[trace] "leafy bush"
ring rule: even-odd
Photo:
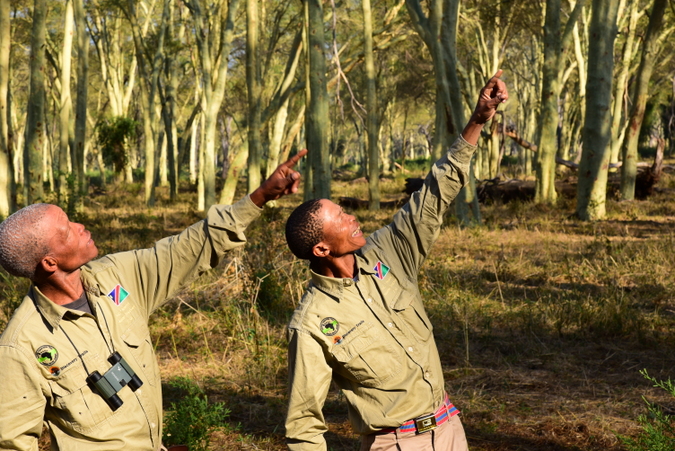
[[[165,417],[163,439],[165,445],[187,445],[191,451],[206,451],[210,443],[210,434],[217,429],[223,428],[225,420],[230,412],[225,407],[224,403],[210,403],[203,389],[188,377],[177,377],[169,382],[170,386],[180,392],[180,401],[172,403]]]
[[[675,449],[675,417],[665,414],[658,405],[649,402],[643,397],[648,409],[648,413],[639,416],[638,421],[643,429],[636,439],[624,437],[620,437],[622,441],[627,447],[628,451],[671,451]],[[642,370],[641,373],[644,377],[654,383],[654,387],[659,387],[667,391],[671,396],[675,397],[675,386],[671,379],[664,381],[660,381],[648,375],[647,370]]]
[[[108,119],[103,119],[96,125],[97,141],[101,148],[104,160],[107,165],[113,165],[115,173],[120,173],[125,167],[128,161],[128,156],[125,147],[125,142],[129,139],[134,137],[136,133],[137,122],[130,118],[120,116],[116,116]]]

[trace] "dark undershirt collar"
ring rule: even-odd
[[[83,294],[76,300],[70,303],[61,306],[72,310],[76,310],[91,314],[92,314],[91,308],[86,295],[86,291],[83,291]]]

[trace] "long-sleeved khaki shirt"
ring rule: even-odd
[[[417,282],[419,269],[440,232],[444,212],[468,179],[469,162],[475,148],[460,137],[431,170],[422,187],[394,217],[393,222],[367,238],[367,244],[356,253],[357,275],[356,279],[324,277],[312,271],[312,280],[289,324],[289,403],[286,424],[287,445],[291,451],[327,450],[323,435],[327,429],[322,410],[331,380],[335,381],[347,399],[350,421],[357,434],[367,434],[386,428],[398,427],[407,420],[435,411],[444,401],[444,382],[440,360],[432,332],[432,327],[423,305]]]
[[[159,240],[153,248],[112,254],[93,261],[81,268],[81,278],[94,315],[61,307],[48,299],[33,285],[0,337],[0,360],[2,379],[0,386],[0,449],[37,450],[44,420],[50,428],[53,450],[157,450],[161,447],[162,407],[160,375],[148,326],[149,315],[196,276],[216,265],[225,251],[241,246],[245,243],[244,230],[262,211],[247,197],[231,206],[213,206],[205,218],[178,235]],[[107,359],[113,351],[118,351],[144,384],[134,392],[127,385],[117,393],[123,403],[114,413],[100,395],[93,392],[85,378],[95,370],[102,375],[112,367]]]

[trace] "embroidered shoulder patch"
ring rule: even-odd
[[[115,304],[118,305],[122,303],[129,295],[129,292],[125,289],[119,284],[108,294],[108,295]]]
[[[373,269],[375,272],[375,276],[380,280],[384,279],[391,269],[379,260]]]

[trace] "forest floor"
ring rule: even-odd
[[[675,175],[665,174],[658,187],[670,190],[638,202],[608,202],[608,220],[586,223],[573,219],[574,203],[566,199],[546,207],[520,202],[482,206],[483,225],[462,229],[450,217],[420,274],[420,285],[434,329],[451,401],[459,407],[471,450],[516,451],[624,450],[618,435],[635,437],[639,432],[638,416],[647,412],[643,397],[675,413],[675,400],[639,374],[643,368],[661,380],[675,376],[675,251]],[[310,277],[305,263],[295,260],[284,244],[283,227],[288,214],[302,199],[300,194],[285,198],[249,228],[246,248],[232,252],[216,269],[201,277],[153,316],[151,328],[161,368],[166,412],[186,395],[172,385],[176,378],[188,378],[204,390],[211,404],[222,402],[229,411],[222,428],[210,434],[210,450],[283,450],[286,383],[285,325]],[[204,215],[193,210],[194,194],[185,191],[176,204],[169,204],[162,189],[156,208],[142,207],[140,186],[114,187],[92,193],[83,214],[76,218],[91,230],[101,254],[151,245],[157,238],[178,232]],[[323,409],[330,429],[326,436],[331,451],[358,450],[358,439],[349,426],[344,398],[334,387]],[[0,328],[26,287],[10,278],[0,283],[0,296],[7,301],[0,313]],[[373,211],[354,211],[367,235],[389,222],[394,210]],[[367,197],[367,183],[333,182],[333,196]],[[403,176],[382,180],[383,201],[402,197]]]

